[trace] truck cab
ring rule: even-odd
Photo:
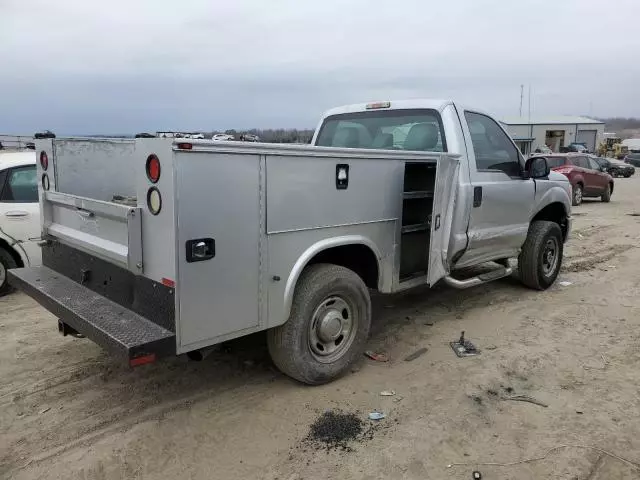
[[[63,334],[82,334],[136,366],[167,355],[185,354],[198,359],[220,342],[266,329],[269,350],[276,367],[291,377],[308,384],[326,383],[348,371],[365,349],[371,325],[371,289],[385,294],[442,282],[460,290],[515,274],[526,287],[543,290],[552,285],[559,273],[571,222],[571,187],[566,177],[551,171],[545,157],[524,158],[498,122],[485,112],[444,100],[410,100],[350,105],[330,110],[321,119],[310,146],[177,138],[99,139],[48,139],[37,141],[39,192],[42,209],[43,266],[10,270],[11,283],[31,295],[59,318],[58,327]]]
[[[553,211],[566,241],[570,228],[569,186],[566,178],[554,172],[543,178],[533,179],[526,169],[526,161],[500,123],[484,112],[445,100],[410,100],[349,105],[328,111],[321,120],[312,143],[319,146],[421,151],[435,151],[452,153],[460,155],[459,170],[456,176],[456,195],[452,218],[451,235],[446,251],[448,268],[461,268],[489,261],[517,257],[526,239],[531,222],[538,218],[549,216]]]

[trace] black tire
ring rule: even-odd
[[[601,201],[605,203],[609,203],[611,199],[611,185],[609,184],[608,183],[605,191],[606,192],[601,195]]]
[[[625,173],[624,176],[624,178],[630,178],[631,174],[629,173]]]
[[[582,184],[578,183],[573,187],[572,200],[572,204],[573,206],[577,206],[581,204],[583,199],[583,188]]]
[[[0,297],[9,293],[12,289],[8,282],[7,270],[17,267],[17,264],[11,253],[0,247]]]
[[[362,356],[369,335],[371,320],[371,303],[368,289],[361,278],[351,270],[340,266],[329,264],[318,264],[305,268],[296,285],[290,317],[287,322],[268,331],[267,335],[269,352],[275,365],[285,374],[301,382],[312,385],[319,385],[335,379],[343,374]],[[352,325],[348,338],[343,339],[344,344],[333,341],[327,345],[337,344],[341,351],[341,356],[334,359],[321,357],[317,347],[322,344],[322,339],[312,347],[312,336],[316,335],[321,339],[320,328],[312,328],[315,313],[327,308],[335,297],[348,304]],[[341,315],[346,319],[343,308]]]
[[[526,286],[533,289],[544,290],[553,284],[559,273],[562,264],[563,254],[563,245],[562,232],[558,223],[547,221],[533,221],[530,226],[527,237],[518,259],[518,271],[521,282]],[[557,260],[553,266],[548,271],[546,268],[548,242],[555,242]]]

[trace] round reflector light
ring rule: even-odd
[[[157,215],[160,213],[162,206],[162,200],[161,195],[159,191],[156,187],[152,187],[148,190],[147,197],[147,205],[149,210],[153,215]]]
[[[43,190],[48,191],[50,188],[50,183],[48,175],[46,173],[42,175],[42,177],[41,181]]]
[[[40,162],[42,169],[46,171],[48,168],[48,156],[46,152],[45,151],[41,151],[40,156]]]
[[[146,163],[146,172],[149,179],[152,183],[157,183],[160,177],[161,172],[161,168],[160,163],[158,158],[154,153],[148,156]]]

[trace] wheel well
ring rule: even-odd
[[[567,233],[567,214],[562,203],[558,202],[555,202],[548,205],[540,211],[533,217],[532,221],[542,220],[555,222],[560,226],[563,236],[563,240],[566,239]]]
[[[360,244],[354,244],[334,247],[321,251],[308,262],[308,265],[322,263],[326,263],[338,265],[348,268],[358,274],[369,288],[378,289],[378,284],[379,272],[377,259],[373,251],[367,246]]]
[[[8,244],[5,240],[0,238],[0,249],[3,249],[9,253],[14,259],[18,267],[23,268],[24,264],[21,257],[15,249]]]

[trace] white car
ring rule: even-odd
[[[212,140],[217,141],[230,141],[235,139],[236,138],[232,135],[226,134],[215,134],[214,136],[213,134]]]
[[[38,242],[41,234],[36,163],[36,154],[33,150],[21,151],[0,152],[0,297],[10,291],[7,279],[7,269],[26,266],[38,266],[41,262],[41,250]]]

